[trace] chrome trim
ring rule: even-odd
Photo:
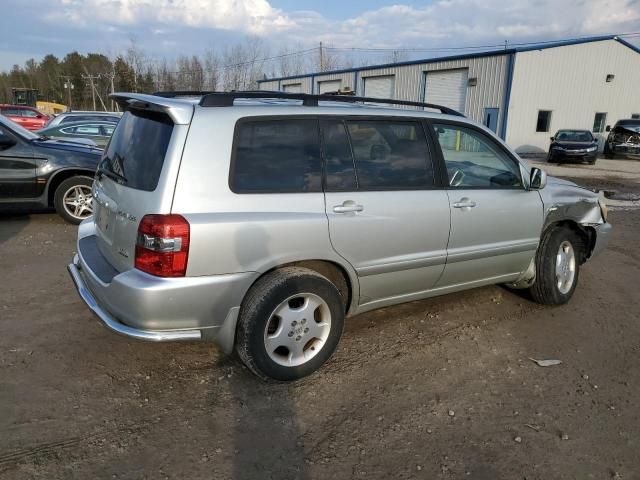
[[[442,250],[442,253],[437,253],[431,256],[426,256],[421,258],[385,263],[384,264],[370,265],[363,266],[357,269],[357,274],[362,277],[409,270],[446,264],[447,257],[446,252]]]
[[[448,254],[446,263],[448,264],[478,259],[503,255],[513,254],[530,251],[534,253],[538,246],[540,240],[532,240],[534,239],[520,242],[515,242],[509,245],[497,245],[492,247],[481,249],[472,249],[468,247],[462,248],[451,249]]]
[[[98,304],[86,285],[80,273],[79,266],[79,258],[77,254],[73,257],[73,261],[67,268],[72,279],[80,296],[85,303],[108,329],[125,336],[141,340],[161,342],[160,341],[202,340],[202,332],[196,329],[192,330],[179,330],[157,331],[136,329],[125,325],[119,322],[115,319]]]

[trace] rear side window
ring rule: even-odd
[[[355,172],[355,167],[349,141],[344,123],[338,120],[321,120],[323,143],[323,152],[325,163],[325,169],[326,187],[328,191],[355,191],[357,186]]]
[[[318,120],[296,119],[284,119],[282,120],[252,121],[241,121],[236,128],[235,149],[230,178],[230,188],[237,193],[276,193],[321,192],[321,163],[318,124]],[[116,134],[121,129],[119,125]]]
[[[432,165],[424,132],[419,122],[409,121],[381,120],[377,121],[346,121],[350,138],[356,169],[357,181],[360,190],[416,189],[434,186],[434,179]]]
[[[167,115],[162,113],[131,110],[124,113],[112,137],[108,148],[100,164],[100,168],[108,176],[131,188],[148,191],[153,191],[157,186],[164,162],[174,125]]]

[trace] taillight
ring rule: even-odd
[[[190,225],[184,217],[175,214],[165,215],[145,215],[139,224],[135,253],[135,267],[144,272],[161,277],[185,277],[187,267],[190,238]]]

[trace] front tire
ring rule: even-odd
[[[574,231],[566,227],[553,227],[544,236],[539,246],[536,256],[536,281],[529,290],[534,300],[539,303],[547,305],[559,305],[567,303],[572,297],[578,282],[582,243]]]
[[[55,191],[54,198],[54,206],[58,214],[66,221],[73,224],[78,224],[87,217],[93,214],[93,207],[92,192],[93,178],[82,176],[74,176],[61,182]]]
[[[236,334],[236,351],[243,362],[253,373],[266,380],[292,381],[313,373],[329,359],[335,350],[343,331],[345,311],[344,301],[337,287],[325,277],[312,270],[298,267],[285,267],[266,274],[251,288],[241,306]]]

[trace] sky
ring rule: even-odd
[[[640,32],[640,0],[427,0],[421,1],[347,0],[139,0],[3,0],[0,18],[0,71],[10,69],[13,64],[22,64],[29,58],[41,59],[47,52],[62,57],[72,51],[104,53],[112,57],[124,51],[132,40],[150,56],[173,58],[179,54],[200,54],[207,49],[232,45],[248,37],[259,37],[274,53],[285,47],[300,49],[316,46],[321,41],[327,46],[342,48],[431,48],[454,47],[542,41],[612,33]],[[626,39],[640,45],[640,35]],[[433,54],[422,52],[410,56],[429,57]]]

